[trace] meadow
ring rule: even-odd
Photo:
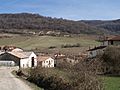
[[[81,37],[61,37],[45,36],[14,36],[10,38],[0,38],[0,46],[5,45],[13,45],[19,47],[20,47],[27,50],[34,49],[39,48],[37,49],[52,47],[50,46],[54,46],[58,48],[62,47],[61,46],[61,45],[70,44],[74,44],[78,43],[83,47],[93,46],[98,45],[101,43],[99,42],[98,42],[93,39]]]

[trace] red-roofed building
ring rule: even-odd
[[[39,56],[37,57],[38,67],[39,65],[43,67],[49,67],[47,68],[54,67],[54,62],[55,62],[53,58],[49,56]]]
[[[111,37],[104,40],[103,43],[104,46],[113,45],[120,45],[120,36],[113,36],[115,37]]]

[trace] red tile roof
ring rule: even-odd
[[[120,40],[120,36],[116,36],[112,38],[107,39],[109,40],[107,41],[112,41],[110,40],[115,41],[119,41]]]
[[[39,62],[47,60],[48,59],[52,57],[49,56],[39,56],[37,57],[37,61],[39,61]]]

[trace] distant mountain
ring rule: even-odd
[[[102,21],[77,21],[62,19],[63,18],[56,19],[58,18],[45,17],[38,14],[21,13],[19,14],[0,14],[0,32],[13,32],[11,33],[18,32],[22,32],[27,29],[27,30],[32,31],[38,32],[43,31],[58,31],[67,33],[78,34],[98,34],[109,33],[108,28],[104,26],[107,26],[107,24]],[[116,27],[117,27],[117,23],[116,25],[115,21],[112,25],[115,23]],[[115,28],[114,25],[113,28]],[[115,30],[117,31],[119,29]],[[111,31],[113,30],[112,28]],[[106,29],[108,30],[105,30]]]
[[[106,21],[96,20],[84,20],[80,21],[83,22],[91,26],[93,26],[100,29],[105,29],[107,31],[111,31],[109,32],[120,34],[120,19],[116,20],[110,20]]]

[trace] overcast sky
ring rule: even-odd
[[[116,19],[120,18],[120,0],[0,0],[0,13],[21,13],[25,12],[30,13],[36,13],[44,16],[48,16],[62,18],[76,20],[91,20],[96,19],[105,20]]]

